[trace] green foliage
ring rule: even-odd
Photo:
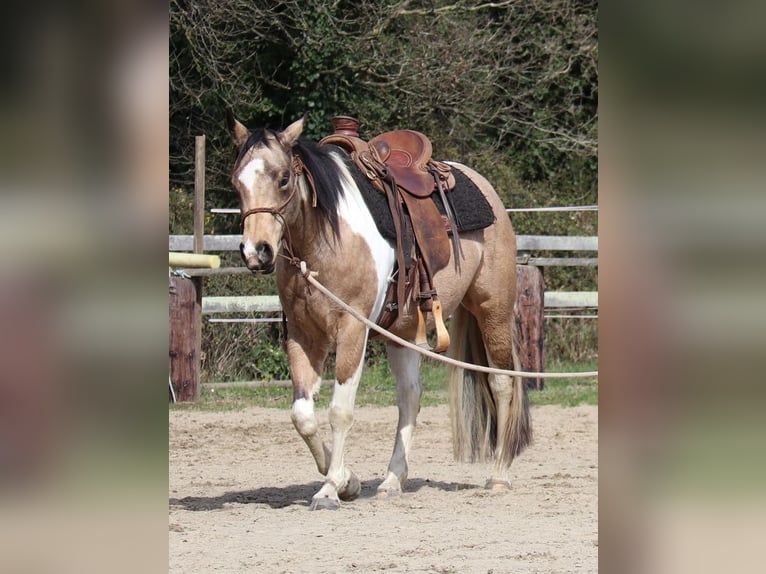
[[[544,351],[546,363],[555,364],[562,361],[576,362],[595,361],[598,355],[598,326],[597,319],[557,318],[545,319],[544,332]]]
[[[175,187],[170,190],[169,199],[169,234],[193,234],[193,205],[194,201],[193,194],[181,187]]]
[[[368,364],[363,373],[360,392],[357,400],[358,404],[368,406],[391,406],[396,405],[396,381],[386,361],[376,361]],[[422,364],[420,376],[422,389],[421,405],[426,406],[443,404],[447,401],[446,386],[446,367],[442,364],[426,359]]]
[[[291,388],[281,387],[257,387],[241,385],[228,387],[213,384],[204,386],[202,390],[198,401],[171,405],[171,409],[184,410],[223,411],[235,411],[254,406],[271,408],[288,409],[292,403],[293,394]],[[327,408],[327,400],[317,403],[317,408]]]
[[[518,184],[544,183],[531,205],[582,198],[595,203],[597,167],[596,139],[598,94],[597,2],[562,0],[513,0],[492,6],[438,1],[420,7],[420,3],[308,0],[298,3],[216,2],[212,0],[170,0],[170,186],[192,189],[194,135],[206,134],[208,142],[208,203],[223,207],[237,204],[228,179],[234,152],[223,121],[229,109],[249,125],[280,128],[308,111],[307,136],[316,139],[328,134],[334,114],[353,114],[362,121],[363,137],[404,126],[428,133],[440,158],[458,159],[490,173],[490,181],[513,179]],[[236,218],[211,218],[210,225],[217,233],[236,232]],[[174,219],[170,226],[176,233],[182,222]]]
[[[267,341],[262,341],[251,350],[251,357],[255,373],[255,380],[286,380],[290,378],[289,366],[286,353],[282,348]]]
[[[544,383],[544,388],[540,391],[530,391],[529,396],[531,406],[549,405],[576,406],[581,404],[598,405],[598,383],[596,378],[566,378],[558,379],[547,378]],[[548,365],[547,370],[554,372],[577,372],[597,370],[597,361],[593,360],[585,362],[555,361]]]

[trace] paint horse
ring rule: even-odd
[[[276,272],[278,292],[287,321],[286,347],[293,386],[292,422],[307,445],[325,482],[311,500],[310,509],[334,508],[359,496],[362,484],[344,460],[346,440],[353,422],[355,398],[362,372],[369,329],[309,284],[295,263],[305,261],[309,270],[318,272],[318,280],[342,300],[374,321],[380,314],[396,261],[394,245],[380,234],[361,193],[357,168],[346,153],[336,146],[316,144],[302,137],[303,118],[281,131],[249,129],[230,115],[227,123],[238,150],[231,180],[240,197],[242,218],[241,257],[255,275]],[[515,365],[512,340],[516,247],[515,234],[500,198],[485,178],[462,164],[449,162],[451,167],[463,173],[479,188],[494,212],[494,223],[483,229],[460,234],[459,266],[453,260],[433,278],[446,317],[451,316],[449,356],[465,361],[505,369]],[[449,389],[455,459],[474,462],[494,461],[487,489],[508,490],[511,462],[531,441],[531,428],[526,391],[520,378],[452,368]],[[379,497],[401,494],[408,476],[408,458],[422,392],[419,377],[421,354],[390,342],[386,353],[396,380],[399,419],[393,449],[386,476],[377,489]],[[335,352],[335,380],[329,414],[332,438],[329,447],[321,437],[314,406],[329,354]],[[415,304],[402,308],[389,331],[411,341],[418,326]]]

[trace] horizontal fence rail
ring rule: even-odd
[[[517,264],[530,265],[541,267],[558,266],[583,267],[598,267],[598,257],[556,257],[532,256],[529,251],[582,252],[598,252],[598,236],[561,236],[517,235]],[[205,251],[221,252],[226,251],[238,251],[241,240],[241,235],[205,235],[203,239],[203,247]],[[249,273],[244,266],[235,266],[212,269],[186,269],[187,274],[193,277],[201,277],[215,275]],[[190,251],[193,247],[193,235],[170,235],[169,240],[169,250],[173,252]]]
[[[206,296],[202,298],[202,314],[241,313],[253,312],[258,313],[280,313],[282,309],[278,296],[268,295],[258,296]],[[569,292],[559,291],[549,291],[544,293],[544,307],[560,309],[575,308],[579,309],[586,308],[598,308],[598,292],[592,291]]]
[[[270,295],[264,296],[206,296],[202,298],[202,314],[235,313],[251,312],[268,313],[280,313],[282,309],[278,296]]]
[[[544,207],[522,208],[506,208],[505,211],[510,213],[527,212],[566,212],[589,211],[599,211],[598,205],[589,205],[587,206],[558,206]],[[240,214],[241,210],[238,208],[211,208],[209,211],[214,214]]]
[[[598,251],[598,236],[558,236],[536,235],[517,235],[517,251]],[[203,246],[204,251],[239,251],[241,240],[241,235],[204,235]],[[193,235],[169,235],[169,251],[191,251],[193,247]]]
[[[591,211],[598,211],[599,209],[598,205],[590,205],[586,206],[560,206],[517,208],[506,208],[505,211],[509,213],[540,212],[568,212]]]
[[[560,309],[569,308],[598,308],[598,291],[580,291],[576,292],[562,291],[546,291],[544,294],[544,308],[556,308]]]
[[[559,258],[531,257],[521,256],[517,258],[517,264],[522,265],[527,265],[540,267],[557,266],[598,267],[598,258]],[[218,275],[226,275],[251,274],[252,272],[244,266],[236,266],[232,267],[223,267],[211,269],[197,268],[190,268],[184,269],[184,272],[191,277],[202,277]]]

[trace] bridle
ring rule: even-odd
[[[298,178],[304,174],[310,190],[312,194],[312,206],[316,208],[317,202],[317,198],[315,182],[311,174],[307,169],[300,156],[293,154],[291,160],[293,177],[291,183],[291,189],[286,199],[277,207],[262,207],[250,209],[244,212],[241,216],[240,224],[241,230],[243,233],[246,219],[251,215],[259,213],[267,213],[271,215],[281,223],[287,235],[287,239],[282,241],[285,249],[290,256],[287,259],[292,261],[295,257],[292,253],[292,243],[290,235],[290,231],[284,216],[284,211],[293,199],[299,186]]]
[[[306,173],[305,166],[299,156],[293,154],[292,159],[292,171],[294,178],[291,182],[291,189],[289,194],[285,200],[276,208],[270,207],[260,207],[247,210],[241,216],[240,225],[241,231],[244,231],[244,225],[247,218],[251,215],[259,213],[266,213],[270,214],[279,220],[286,227],[286,223],[284,217],[284,211],[290,203],[295,195],[298,185],[297,179],[301,174]]]

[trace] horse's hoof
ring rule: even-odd
[[[511,490],[511,485],[508,480],[490,479],[486,483],[485,488],[490,491],[499,493],[503,492],[507,492]]]
[[[402,494],[402,490],[398,488],[387,487],[385,488],[379,488],[377,492],[377,498],[382,499],[399,498]]]
[[[388,498],[396,498],[402,495],[404,485],[406,481],[406,476],[402,477],[401,479],[390,473],[388,477],[378,486],[377,493],[377,497],[381,499]]]
[[[318,498],[313,498],[310,507],[309,505],[309,510],[313,511],[316,510],[337,510],[340,508],[340,504],[339,500],[325,497]]]
[[[351,501],[357,499],[361,492],[361,484],[357,476],[352,471],[344,489],[338,493],[340,500],[345,501]]]

